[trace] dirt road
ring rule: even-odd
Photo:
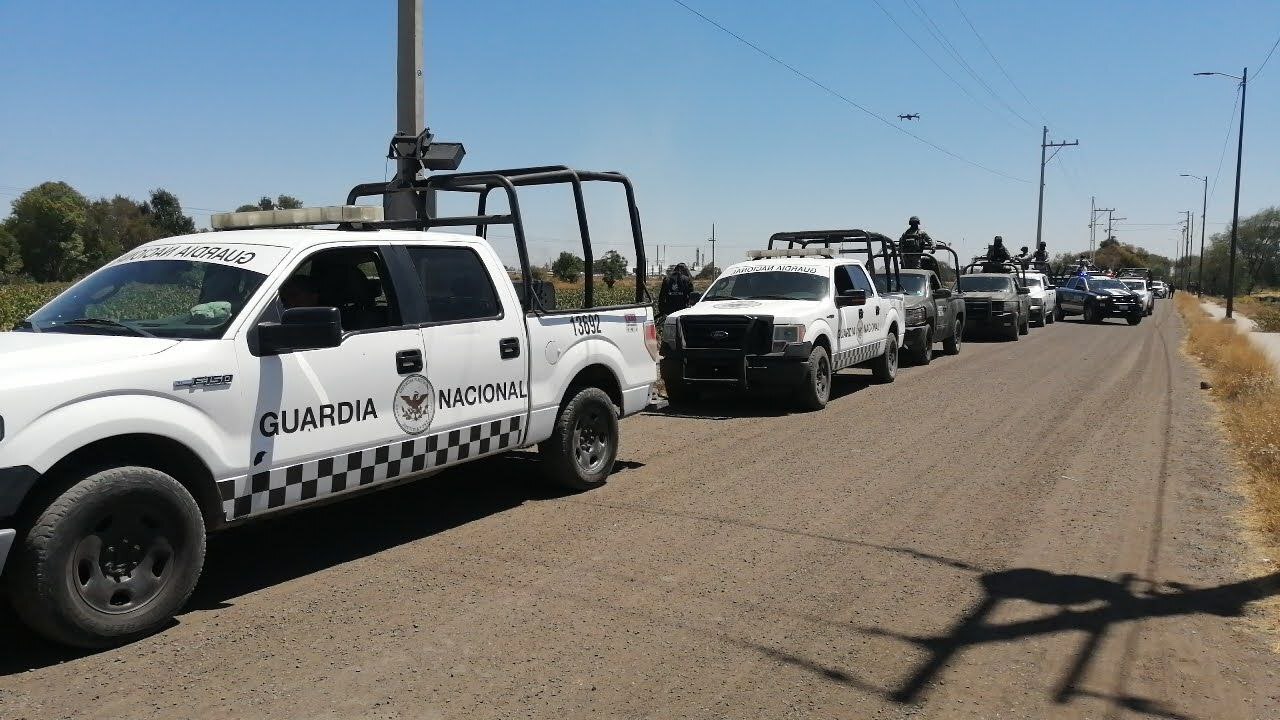
[[[647,415],[624,421],[623,468],[604,488],[575,496],[548,495],[529,482],[531,456],[501,458],[429,481],[216,537],[193,605],[169,631],[124,648],[87,656],[65,655],[0,620],[0,718],[799,718],[1280,717],[1280,663],[1254,621],[1260,599],[1280,594],[1280,578],[1238,541],[1239,500],[1195,370],[1178,354],[1181,325],[1167,302],[1142,325],[1059,323],[1013,343],[974,343],[926,368],[905,369],[893,386],[872,385],[857,375],[836,379],[836,398],[825,412],[777,417],[760,404],[711,404],[694,416]]]

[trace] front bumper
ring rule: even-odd
[[[682,382],[687,384],[707,386],[721,385],[748,389],[757,387],[795,385],[805,381],[810,371],[809,357],[812,350],[812,342],[789,343],[783,351],[760,354],[747,354],[737,350],[685,349],[666,347],[661,362],[661,373],[665,382]]]
[[[923,347],[927,332],[930,326],[926,324],[922,325],[907,327],[904,340],[904,344],[913,349],[919,349]]]
[[[1136,302],[1129,304],[1119,304],[1111,302],[1097,304],[1100,316],[1104,318],[1126,318],[1131,316],[1145,314],[1146,304],[1141,302]]]
[[[974,315],[966,317],[966,327],[975,329],[982,328],[1008,328],[1015,327],[1018,323],[1018,314],[1014,311],[995,311],[985,315]]]

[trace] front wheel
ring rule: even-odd
[[[1046,310],[1044,313],[1044,319],[1046,324],[1052,324],[1056,321],[1057,311],[1055,306],[1055,310],[1051,312]]]
[[[1065,318],[1065,313],[1063,308],[1060,304],[1055,306],[1054,313],[1054,317],[1056,321],[1063,321]]]
[[[963,319],[957,319],[951,336],[943,341],[944,351],[950,355],[956,355],[960,353],[963,340],[964,327],[964,323]]]
[[[1129,325],[1134,326],[1138,325],[1141,321],[1143,316],[1142,314],[1134,314],[1126,317],[1126,319]]]
[[[913,364],[922,366],[931,364],[933,356],[933,349],[934,339],[932,326],[926,326],[923,339],[922,344],[919,348],[914,350],[911,359]]]
[[[561,487],[579,491],[591,489],[604,483],[612,470],[618,450],[619,427],[616,409],[608,395],[600,388],[588,387],[580,390],[563,407],[550,438],[539,444],[539,452],[544,457],[547,478]]]
[[[1022,317],[1018,332],[1022,335],[1025,335],[1029,334],[1030,328],[1030,322],[1029,313]]]
[[[160,630],[187,601],[201,573],[205,552],[205,530],[200,510],[191,494],[173,477],[152,468],[125,466],[87,473],[43,509],[28,529],[9,569],[12,602],[17,613],[34,631],[63,644],[85,648],[103,648],[137,639]]]
[[[1049,323],[1047,318],[1048,314],[1046,310],[1042,307],[1039,313],[1037,313],[1035,323],[1037,327],[1044,327]]]
[[[887,337],[883,354],[873,362],[873,375],[876,380],[883,383],[890,383],[895,380],[898,367],[898,341],[895,333],[890,332]]]
[[[809,370],[799,389],[798,395],[800,408],[806,410],[821,410],[827,405],[830,394],[832,378],[832,368],[829,355],[823,346],[814,346],[809,357]]]

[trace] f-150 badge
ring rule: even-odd
[[[413,374],[405,378],[400,384],[396,391],[393,403],[394,417],[401,428],[406,434],[415,435],[423,433],[430,427],[435,411],[435,391],[428,379],[421,374]]]
[[[230,374],[224,375],[200,376],[182,380],[175,380],[173,386],[175,390],[184,389],[192,391],[202,389],[209,389],[230,386],[234,376]]]

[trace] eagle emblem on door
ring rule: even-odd
[[[397,388],[393,401],[393,413],[398,424],[405,433],[415,435],[423,433],[430,427],[435,411],[435,394],[433,386],[426,377],[420,374],[413,374],[406,377]]]

